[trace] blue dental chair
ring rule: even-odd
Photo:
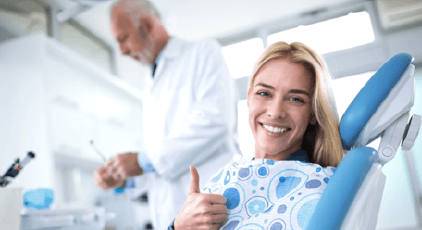
[[[343,148],[349,151],[344,157],[333,176],[330,180],[326,189],[322,195],[305,230],[320,230],[343,229],[347,230],[356,229],[363,230],[376,228],[378,214],[386,178],[382,171],[382,166],[394,158],[397,150],[401,145],[402,150],[408,151],[412,148],[421,126],[421,116],[414,114],[409,121],[410,111],[414,103],[415,87],[413,57],[405,52],[396,55],[383,65],[359,92],[342,117],[340,124],[340,131]],[[365,146],[381,136],[381,141],[377,150]]]

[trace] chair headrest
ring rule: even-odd
[[[413,57],[409,54],[405,53],[401,53],[394,56],[387,62],[382,65],[379,69],[368,81],[356,96],[343,115],[340,124],[340,132],[343,148],[347,150],[350,150],[362,130],[384,100],[386,99],[390,92],[397,84],[407,69],[409,65],[413,63]]]

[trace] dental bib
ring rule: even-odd
[[[324,168],[317,164],[310,163],[299,161],[275,161],[267,159],[257,159],[250,161],[235,162],[228,165],[217,173],[211,180],[204,189],[202,193],[222,194],[227,200],[226,205],[228,209],[227,216],[227,220],[223,223],[219,229],[224,230],[246,229],[279,230],[292,229],[296,230],[305,228],[313,213],[315,207],[330,178],[337,168],[331,167]]]

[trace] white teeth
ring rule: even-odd
[[[268,131],[276,133],[279,133],[287,131],[287,128],[281,128],[275,127],[264,125],[264,126]]]

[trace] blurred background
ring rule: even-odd
[[[123,191],[101,191],[92,180],[94,170],[102,164],[102,160],[93,149],[90,142],[108,158],[118,153],[144,150],[142,131],[142,99],[144,79],[149,76],[149,68],[121,55],[110,30],[109,14],[111,1],[57,0],[0,0],[0,170],[5,171],[16,158],[25,156],[29,150],[37,153],[36,160],[28,165],[11,185],[26,190],[38,188],[51,188],[55,195],[54,208],[88,210],[103,206],[106,213],[114,213],[107,221],[105,229],[150,229],[146,188],[141,188]],[[255,61],[266,47],[277,41],[304,42],[324,57],[333,80],[332,85],[340,117],[354,97],[380,66],[395,54],[405,52],[414,56],[416,89],[415,105],[411,113],[422,114],[422,1],[366,0],[201,0],[151,0],[157,7],[170,34],[190,40],[214,37],[220,43],[231,74],[236,81],[241,99],[238,103],[240,148],[246,157],[253,156],[253,137],[249,128],[246,95],[248,79]],[[419,191],[422,183],[422,138],[420,134],[411,152],[398,151],[396,157],[383,168],[387,178],[378,219],[377,229],[422,229],[422,195]],[[370,145],[377,148],[379,140]]]

